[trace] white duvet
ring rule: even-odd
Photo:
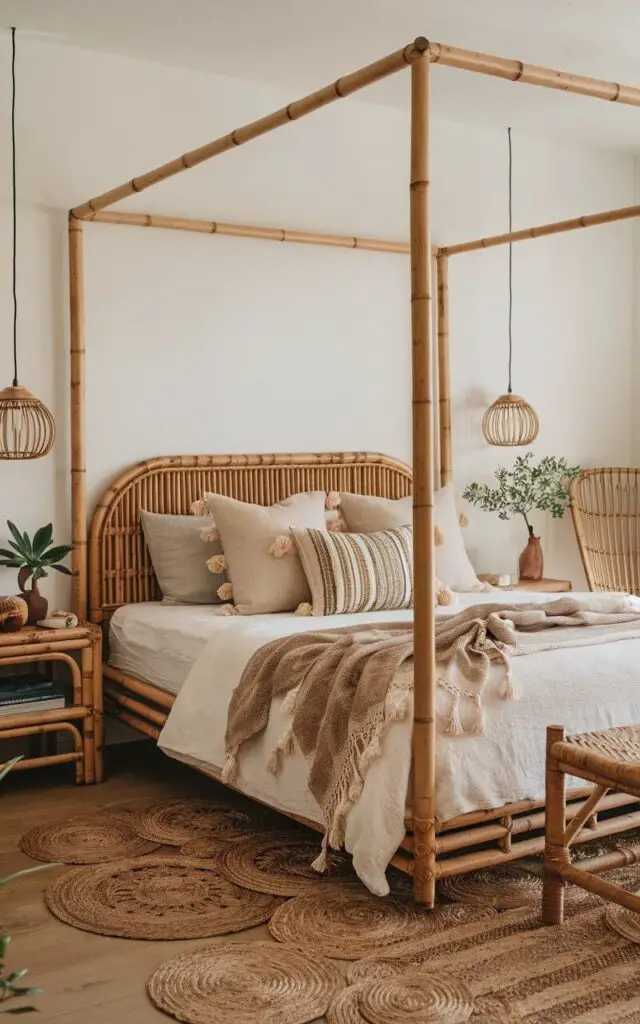
[[[438,690],[438,724],[436,812],[441,821],[472,811],[544,796],[544,753],[546,724],[560,723],[573,732],[640,722],[640,640],[637,622],[617,629],[618,641],[593,645],[588,638],[589,630],[573,631],[580,646],[539,652],[513,660],[513,677],[519,693],[518,701],[504,701],[504,668],[495,667],[483,695],[486,723],[485,735],[443,736],[443,726],[451,706],[448,693]],[[410,611],[318,619],[281,615],[217,618],[213,632],[189,672],[158,741],[165,753],[219,776],[225,760],[224,737],[228,702],[252,653],[268,641],[300,631],[377,621],[410,621]],[[351,809],[347,820],[346,847],[352,854],[356,871],[371,891],[384,896],[388,891],[385,869],[404,836],[404,817],[410,767],[411,719],[391,725],[382,743],[382,755],[371,767],[359,803]],[[321,822],[321,811],[307,787],[307,765],[299,752],[285,758],[279,776],[267,774],[264,763],[286,728],[288,717],[281,712],[282,699],[274,700],[266,733],[241,749],[239,789],[275,808]],[[460,595],[452,612],[481,600],[495,601],[496,594]],[[514,592],[504,602],[549,600],[549,596]],[[575,595],[580,600],[602,602],[602,595]],[[466,708],[460,708],[464,725]]]

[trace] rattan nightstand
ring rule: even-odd
[[[0,740],[51,734],[67,733],[73,740],[73,751],[25,758],[18,763],[14,770],[42,767],[75,761],[77,784],[100,783],[103,779],[103,706],[102,683],[102,635],[98,626],[82,622],[76,628],[62,629],[49,629],[37,627],[27,627],[17,632],[0,634],[0,667],[55,662],[65,664],[71,673],[72,697],[65,708],[40,712],[26,712],[0,716]]]

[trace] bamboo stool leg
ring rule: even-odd
[[[564,865],[570,864],[569,848],[565,843],[566,806],[565,775],[550,755],[551,745],[565,739],[564,728],[550,725],[547,729],[546,752],[546,788],[545,841],[542,908],[542,922],[546,925],[561,925],[564,919],[564,890],[565,884],[559,869]]]

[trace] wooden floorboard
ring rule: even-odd
[[[28,982],[45,990],[33,1001],[41,1012],[29,1020],[70,1024],[158,1024],[171,1019],[154,1009],[147,998],[145,984],[154,969],[177,953],[198,946],[229,941],[225,938],[163,942],[136,941],[100,936],[73,929],[56,920],[45,908],[42,892],[50,880],[66,868],[54,868],[12,883],[0,891],[0,927],[12,935],[8,964],[11,969],[29,968]],[[20,836],[36,824],[102,808],[131,808],[145,806],[166,798],[215,792],[217,784],[183,765],[163,757],[151,743],[126,744],[109,752],[108,780],[99,787],[75,787],[69,766],[19,773],[0,784],[0,877],[34,863],[17,848]],[[266,938],[265,926],[242,933],[242,940]]]

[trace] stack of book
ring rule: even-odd
[[[65,704],[65,696],[63,691],[56,687],[54,683],[37,676],[20,676],[7,679],[0,678],[0,716],[52,710],[63,708]]]

